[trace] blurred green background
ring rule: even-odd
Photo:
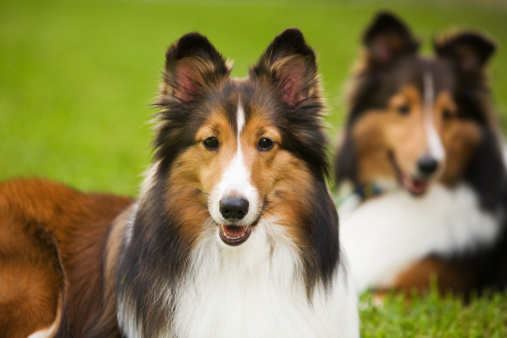
[[[502,1],[408,1],[383,2],[373,1],[309,1],[263,0],[255,2],[239,1],[122,1],[118,0],[90,1],[1,1],[0,5],[0,179],[23,176],[40,176],[59,180],[80,189],[107,191],[136,196],[141,177],[151,157],[151,134],[149,121],[155,111],[150,106],[156,94],[167,46],[187,32],[198,31],[206,35],[225,57],[235,61],[234,76],[243,77],[274,37],[285,28],[295,26],[303,31],[308,42],[318,53],[319,65],[330,110],[328,121],[333,136],[343,121],[345,109],[343,93],[349,71],[358,55],[360,33],[378,9],[390,9],[409,22],[416,35],[425,40],[424,51],[429,53],[431,36],[458,27],[481,29],[496,39],[500,47],[491,64],[491,77],[497,106],[500,113],[507,110],[507,5]]]
[[[358,54],[360,33],[379,9],[389,9],[398,14],[410,24],[415,34],[425,41],[423,51],[429,54],[431,37],[452,28],[472,28],[484,31],[496,39],[500,49],[492,60],[490,71],[496,106],[501,114],[507,112],[507,0],[389,1],[261,0],[256,2],[238,1],[219,1],[96,0],[82,1],[48,0],[42,1],[0,0],[0,180],[23,176],[39,176],[58,180],[87,191],[107,191],[135,196],[144,171],[151,158],[151,133],[149,121],[155,111],[150,105],[156,96],[166,48],[183,34],[196,30],[206,35],[225,57],[235,61],[234,76],[243,77],[274,37],[285,28],[295,26],[303,31],[309,44],[316,50],[330,112],[328,119],[331,136],[335,135],[343,122],[345,110],[344,97],[345,82]],[[439,299],[434,293],[417,301],[412,297],[410,307],[403,297],[386,298],[384,307],[375,307],[371,294],[361,301],[362,337],[507,337],[507,293],[475,301],[465,308],[458,299]]]

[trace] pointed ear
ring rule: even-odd
[[[483,70],[483,69],[496,49],[496,45],[493,40],[477,32],[468,31],[455,33],[434,39],[434,48],[438,57],[448,59],[453,62],[460,73],[465,74],[475,73]]]
[[[379,12],[376,16],[371,24],[365,31],[362,38],[363,45],[366,47],[367,61],[370,65],[377,65],[384,66],[389,65],[398,58],[407,55],[412,55],[416,53],[419,46],[419,42],[413,36],[408,26],[396,16],[388,12]]]
[[[317,76],[317,72],[316,57],[314,51],[307,45],[301,32],[296,28],[291,28],[284,31],[274,39],[260,58],[256,65],[250,71],[250,76],[267,82],[275,86],[279,95],[279,99],[290,107],[296,108],[302,106],[307,99],[318,95],[319,89],[319,82]]]
[[[229,75],[230,71],[221,55],[208,40],[206,37],[197,33],[189,33],[180,38],[177,43],[173,44],[166,52],[166,61],[161,92],[162,99],[171,101],[175,100],[181,103],[190,103],[212,86],[216,84]]]

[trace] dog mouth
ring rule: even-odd
[[[402,172],[396,160],[393,152],[390,152],[389,155],[393,167],[394,167],[398,181],[411,195],[418,197],[424,195],[427,191],[430,183],[427,179],[414,177],[414,176]]]
[[[409,175],[403,174],[403,173],[399,176],[399,180],[408,192],[415,196],[421,196],[426,193],[427,189],[428,189],[429,183],[427,180],[415,178]]]
[[[222,241],[226,244],[230,246],[237,246],[247,241],[251,234],[252,230],[257,224],[259,220],[256,220],[253,224],[247,225],[223,224],[219,224],[219,236]]]
[[[226,244],[232,246],[236,246],[241,244],[245,242],[250,236],[252,229],[250,225],[242,226],[221,224],[219,227],[219,234],[222,241]]]

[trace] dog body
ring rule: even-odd
[[[158,336],[213,337],[235,337],[239,334],[250,337],[265,337],[292,336],[296,337],[319,336],[356,336],[357,317],[354,313],[355,303],[354,297],[348,295],[350,282],[346,281],[346,271],[341,267],[335,273],[333,285],[329,291],[317,286],[309,300],[304,278],[295,278],[298,274],[297,268],[301,263],[295,246],[285,232],[276,233],[270,228],[279,226],[274,219],[267,219],[260,222],[248,241],[239,247],[225,248],[217,244],[217,235],[209,229],[205,240],[199,243],[189,257],[189,268],[193,275],[183,277],[173,289],[169,289],[169,285],[152,285],[155,306],[164,308],[163,315],[172,319],[160,325],[156,333]],[[145,332],[152,332],[151,318],[143,319],[144,324],[140,326],[136,311],[136,306],[126,295],[119,298],[119,323],[127,337],[146,336]],[[277,242],[275,249],[270,243]]]
[[[137,202],[118,200],[121,207],[114,210],[115,219],[106,218],[93,242],[86,238],[67,238],[68,224],[62,224],[61,234],[54,231],[44,222],[41,226],[54,236],[64,277],[68,284],[63,293],[63,312],[59,334],[79,336],[171,337],[294,336],[358,336],[358,318],[355,293],[344,266],[345,258],[340,251],[338,237],[338,217],[325,182],[326,167],[325,137],[320,118],[323,108],[314,54],[297,29],[289,29],[276,38],[252,69],[248,79],[230,79],[230,68],[206,38],[196,33],[185,35],[167,51],[164,80],[158,105],[163,110],[158,115],[155,142],[156,151],[154,162],[148,171]],[[93,264],[80,283],[72,282],[78,272],[68,267],[65,258],[67,250],[77,250],[81,258],[76,268]],[[91,288],[91,280],[100,288],[89,298],[72,299],[66,296]],[[92,311],[82,310],[87,303],[96,304]],[[76,249],[84,245],[93,253]],[[62,207],[62,213],[71,212]]]
[[[472,289],[503,288],[506,282],[507,243],[505,218],[506,194],[506,177],[500,139],[496,130],[495,117],[490,106],[489,90],[483,69],[495,46],[488,38],[473,32],[456,33],[435,41],[436,57],[430,58],[417,56],[418,44],[405,24],[391,14],[381,13],[365,32],[363,39],[366,49],[363,62],[352,79],[350,98],[351,107],[344,139],[339,148],[335,165],[338,185],[352,184],[355,193],[342,206],[342,238],[351,258],[351,267],[357,288],[362,291],[368,288],[424,289],[429,286],[431,275],[436,275],[440,289],[468,294]]]
[[[34,179],[9,181],[0,184],[0,332],[7,337],[26,337],[33,333],[32,337],[52,337],[60,330],[59,337],[80,336],[94,327],[101,313],[103,304],[103,261],[104,249],[111,223],[126,208],[133,202],[128,198],[102,194],[84,194],[57,183]]]

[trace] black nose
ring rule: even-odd
[[[437,170],[438,166],[438,162],[433,157],[429,156],[422,156],[418,161],[417,165],[420,172],[425,175],[430,175],[434,173]]]
[[[249,203],[246,199],[239,197],[225,197],[220,201],[219,206],[220,212],[224,218],[231,221],[243,219],[248,212],[249,207]]]

